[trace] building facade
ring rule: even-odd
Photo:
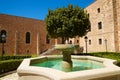
[[[89,12],[88,13],[91,24],[91,29],[86,36],[88,37],[87,42],[87,51],[90,52],[120,52],[120,0],[95,0],[92,4],[85,8],[85,11]],[[80,37],[80,41],[79,45],[84,48],[84,52],[86,52],[86,43],[84,37],[82,37],[81,39]]]
[[[44,21],[38,20],[27,18],[15,16],[8,15],[4,14],[0,14],[0,36],[2,36],[2,34],[5,34],[6,38],[4,45],[4,48],[5,54],[15,54],[13,55],[20,54],[39,54],[45,51],[50,48],[55,44],[55,40],[53,39],[50,40],[47,35],[46,28],[45,30],[45,25]],[[3,44],[0,40],[0,54],[2,54],[2,50]]]
[[[83,48],[83,52],[86,52],[86,48],[87,50],[87,52],[116,52],[120,52],[120,0],[95,0],[94,2],[85,8],[85,12],[86,10],[89,15],[89,17],[91,24],[91,28],[87,35],[86,34],[87,38],[88,36],[87,43],[85,40],[84,37],[80,38],[77,37],[73,39],[69,39],[69,43],[74,44],[79,44],[81,48],[82,46]],[[57,43],[61,43],[61,42],[60,38],[59,40],[49,39],[46,32],[45,25],[44,21],[33,19],[15,16],[8,15],[4,14],[0,14],[0,40],[2,35],[5,34],[6,38],[4,45],[5,54],[39,54],[47,50]],[[1,40],[0,43],[0,54],[2,54],[2,49],[3,45]],[[88,44],[87,45],[87,47],[86,47],[86,43]]]

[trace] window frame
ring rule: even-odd
[[[101,11],[101,9],[99,8],[97,8],[97,12],[100,13]]]
[[[46,44],[50,44],[50,40],[48,35],[46,35]]]
[[[26,32],[26,44],[30,44],[31,40],[31,36],[30,32]]]
[[[91,40],[89,40],[89,45],[91,45]]]
[[[99,41],[99,45],[102,45],[102,39],[100,38],[97,40]]]
[[[98,28],[99,30],[102,29],[102,22],[100,22],[102,21],[98,22]]]

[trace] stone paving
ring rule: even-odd
[[[16,72],[12,73],[2,77],[0,77],[0,80],[18,80],[18,76]]]

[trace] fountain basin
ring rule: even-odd
[[[19,76],[19,80],[75,80],[73,79],[78,80],[120,80],[120,68],[117,66],[113,64],[117,62],[114,60],[113,60],[102,58],[90,56],[72,56],[72,59],[84,59],[96,61],[102,63],[104,66],[104,68],[94,69],[80,71],[70,72],[64,72],[59,70],[43,67],[29,66],[32,64],[33,64],[44,61],[46,57],[47,58],[62,58],[62,56],[58,56],[59,55],[55,56],[43,56],[35,58],[24,59],[20,66],[18,67],[17,72]]]
[[[91,60],[83,59],[85,58],[81,59],[73,59],[75,58],[72,59],[73,65],[73,67],[69,69],[69,67],[63,64],[65,63],[66,65],[66,63],[64,60],[63,62],[61,58],[44,58],[44,60],[39,61],[41,62],[35,63],[33,60],[30,65],[31,66],[43,67],[50,68],[62,71],[67,72],[72,72],[86,70],[95,69],[100,68],[104,68],[105,67],[103,63]],[[67,65],[69,65],[68,63]],[[64,69],[63,67],[64,65]]]

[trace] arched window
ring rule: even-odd
[[[72,44],[72,41],[70,39],[70,44]]]
[[[47,34],[46,36],[46,43],[49,44],[50,42],[49,36]]]
[[[30,32],[26,32],[26,42],[27,44],[30,43]]]
[[[6,36],[7,34],[5,30],[1,30],[0,37],[0,43],[6,43]]]
[[[102,43],[102,39],[99,39],[99,45],[103,44]]]
[[[77,40],[77,43],[79,43],[79,40]]]

